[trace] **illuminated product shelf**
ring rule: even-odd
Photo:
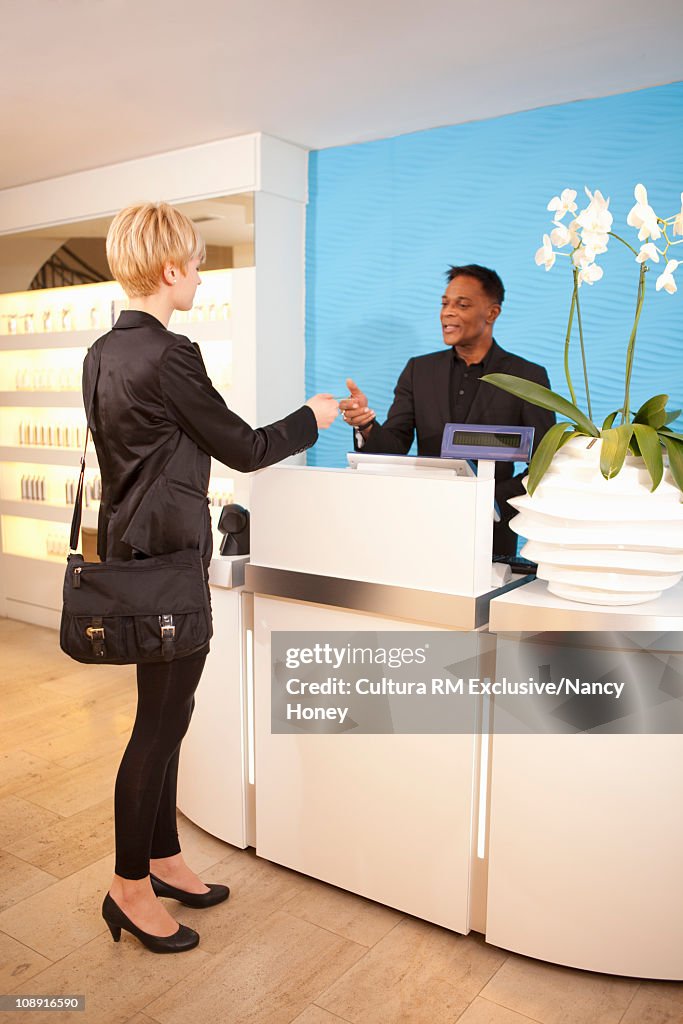
[[[44,520],[55,523],[71,523],[73,511],[73,506],[62,506],[50,504],[46,502],[25,500],[16,501],[0,499],[0,515]],[[88,508],[83,507],[82,520],[82,525],[86,527],[97,528],[98,508],[93,506]]]
[[[0,392],[0,406],[11,406],[31,408],[35,407],[48,408],[71,408],[76,407],[82,409],[83,405],[81,391],[60,391],[56,390],[42,391],[29,391],[17,390]]]
[[[20,347],[60,347],[67,343],[71,335],[76,339],[75,344],[82,345],[86,334],[97,336],[107,330],[111,323],[113,312],[125,302],[125,296],[119,285],[113,281],[100,283],[0,294],[0,335],[5,343],[2,348],[11,348],[19,341]]]
[[[37,332],[17,334],[0,334],[0,352],[10,351],[29,351],[39,348],[53,349],[76,348],[87,349],[108,330],[108,325],[99,328],[74,331]],[[231,340],[231,320],[202,321],[180,321],[173,319],[168,327],[173,333],[190,336],[193,341],[207,342]]]
[[[3,553],[45,561],[60,561],[63,565],[69,551],[69,528],[65,517],[64,521],[36,519],[18,515],[8,515],[3,513],[1,518]]]
[[[0,462],[25,462],[49,466],[51,465],[68,466],[78,470],[80,466],[80,457],[82,453],[82,448],[53,448],[27,445],[25,446],[0,446]],[[89,443],[87,455],[88,468],[97,468],[97,462],[95,450]]]
[[[98,328],[93,328],[76,331],[42,332],[15,334],[0,334],[0,352],[10,351],[30,351],[38,348],[53,349],[76,348],[87,349],[105,332],[106,326]]]
[[[231,340],[231,324],[229,320],[185,322],[179,322],[172,318],[168,329],[174,333],[189,337],[192,341],[200,343],[223,342]]]

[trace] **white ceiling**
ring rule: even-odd
[[[313,149],[383,137],[566,101],[627,91],[683,79],[683,2],[677,0],[495,0],[394,0],[384,3],[379,0],[142,0],[0,0],[0,139],[0,188],[249,132],[262,131]]]
[[[203,240],[208,246],[231,246],[254,242],[253,193],[242,193],[238,195],[218,197],[179,204],[179,208],[199,226]],[[41,238],[64,242],[74,238],[94,238],[105,240],[112,217],[101,217],[95,219],[64,223],[21,232],[23,238]],[[6,236],[12,239],[17,236]]]

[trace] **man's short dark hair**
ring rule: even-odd
[[[504,300],[505,290],[501,279],[495,271],[479,265],[473,264],[461,266],[451,266],[446,273],[448,283],[452,282],[457,276],[468,276],[478,280],[487,296],[498,304],[502,306]]]

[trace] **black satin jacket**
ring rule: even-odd
[[[198,346],[165,328],[152,314],[131,310],[122,312],[112,330],[94,343],[83,361],[83,399],[87,411],[92,393],[95,373],[94,353],[101,348],[101,362],[90,426],[100,466],[102,494],[98,525],[98,554],[102,560],[129,559],[136,553],[157,555],[188,548],[199,549],[207,567],[211,556],[212,539],[207,497],[211,457],[242,473],[269,466],[314,444],[318,435],[314,412],[306,405],[279,421],[255,430],[230,410],[207,376]]]

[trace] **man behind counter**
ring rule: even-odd
[[[493,338],[493,326],[501,311],[504,294],[503,282],[495,271],[474,264],[450,268],[447,274],[447,286],[441,302],[441,324],[444,344],[450,349],[410,358],[394,389],[394,399],[384,425],[378,424],[366,396],[352,379],[346,379],[350,397],[339,402],[344,420],[353,427],[355,449],[370,453],[407,454],[416,431],[419,456],[439,456],[443,431],[446,422],[535,427],[534,450],[555,419],[554,414],[479,380],[484,375],[496,372],[516,375],[549,388],[549,378],[544,367],[501,349]],[[494,525],[493,550],[495,554],[512,555],[516,552],[517,537],[507,525],[514,512],[506,499],[523,493],[522,473],[513,477],[513,463],[498,462],[495,469],[495,495],[501,514],[501,522]]]

